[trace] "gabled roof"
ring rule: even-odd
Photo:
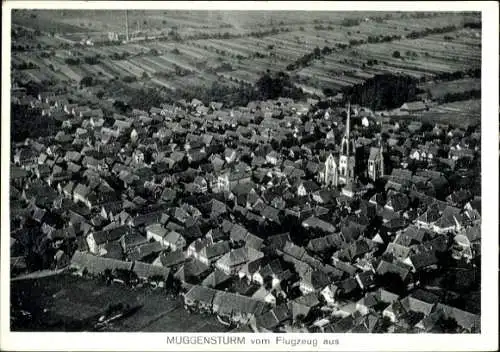
[[[249,232],[245,240],[245,246],[253,248],[257,250],[261,249],[264,240],[257,236]]]
[[[429,207],[427,211],[417,218],[417,222],[418,221],[429,224],[432,223],[433,223],[439,219],[439,212],[437,208],[433,207]]]
[[[156,223],[146,227],[146,231],[150,232],[154,234],[163,238],[167,233],[168,232],[161,224],[157,223]]]
[[[347,273],[351,276],[355,274],[358,270],[355,266],[352,265],[341,260],[335,260],[333,264],[335,267]]]
[[[420,312],[427,316],[430,314],[435,304],[426,302],[410,296],[407,296],[400,301],[403,308],[407,311]]]
[[[377,274],[379,275],[383,275],[387,273],[392,273],[396,274],[401,277],[401,278],[404,282],[407,278],[410,271],[409,269],[393,263],[388,262],[384,260],[381,260],[376,270]]]
[[[177,243],[179,241],[183,241],[185,242],[184,238],[182,235],[175,231],[171,231],[163,237],[163,240],[168,243],[173,244]]]
[[[186,277],[190,276],[195,277],[197,277],[201,275],[209,270],[209,267],[203,263],[197,260],[192,260],[186,261],[182,266],[176,273],[176,277],[178,277],[183,281],[185,281]]]
[[[432,250],[428,250],[430,251],[427,251],[416,254],[410,256],[410,260],[413,266],[417,271],[424,268],[438,263],[438,259],[436,256],[436,252]]]
[[[270,246],[274,246],[272,247],[280,249],[285,246],[286,242],[290,242],[290,235],[287,231],[287,233],[278,234],[274,235],[268,237],[267,240],[269,242]]]
[[[231,279],[231,276],[216,268],[213,272],[204,279],[201,284],[202,286],[214,288],[223,283]]]
[[[409,247],[403,246],[393,242],[392,242],[388,244],[385,253],[393,254],[392,255],[397,258],[404,259],[408,257],[411,251]]]
[[[184,299],[190,301],[199,302],[206,305],[211,305],[218,291],[210,288],[198,285],[193,285],[189,291],[184,295]]]
[[[218,291],[214,299],[213,304],[215,306],[217,306],[217,313],[225,315],[238,313],[239,314],[248,314],[259,315],[266,311],[266,305],[263,301],[248,297],[237,294],[230,293],[226,292]]]
[[[363,287],[364,288],[370,287],[370,286],[375,284],[375,273],[371,270],[367,270],[369,271],[365,271],[361,272],[358,274],[356,276],[359,282]]]
[[[160,266],[153,265],[137,261],[135,261],[131,270],[136,273],[139,278],[151,278],[155,276],[162,276],[163,278],[167,278],[170,272],[170,269]]]
[[[320,270],[313,270],[306,272],[302,277],[302,281],[310,285],[315,289],[321,289],[330,284],[330,280],[327,274]]]
[[[256,317],[256,321],[257,325],[264,328],[268,330],[272,330],[273,329],[280,324],[280,322],[273,310],[269,310],[271,311],[268,311],[263,314]]]
[[[314,293],[310,293],[305,295],[304,295],[297,298],[292,301],[294,303],[302,305],[309,307],[313,307],[319,304],[320,302],[318,299],[317,295]]]
[[[205,248],[201,249],[200,254],[205,256],[209,259],[213,258],[218,257],[230,251],[230,246],[228,242],[226,241],[221,241],[223,242],[218,242],[212,245],[204,247]]]
[[[94,240],[98,245],[101,244],[113,241],[116,241],[129,232],[129,230],[128,226],[123,225],[125,226],[118,226],[114,228],[107,230],[100,231],[94,232],[92,233]]]
[[[338,282],[336,284],[339,290],[341,290],[344,294],[348,295],[359,287],[357,281],[353,278],[352,277]]]
[[[160,252],[164,249],[163,248],[160,242],[151,242],[140,245],[136,247],[128,254],[128,258],[133,261],[138,260],[140,260],[151,254]]]
[[[226,265],[230,267],[247,263],[247,262],[256,260],[263,257],[263,253],[249,247],[242,247],[231,251],[225,254],[218,262],[222,264]]]
[[[100,257],[78,251],[76,251],[72,257],[70,266],[81,270],[85,269],[91,274],[98,274],[102,273],[107,269],[113,270],[116,269],[131,270],[132,266],[132,262],[126,262],[114,259]]]
[[[295,245],[293,242],[287,241],[283,249],[283,252],[295,258],[300,260],[304,254],[306,250],[302,247]]]
[[[457,322],[457,324],[463,328],[473,331],[480,331],[481,320],[479,315],[467,312],[454,307],[449,306],[441,303],[436,304],[436,311],[441,311],[448,316],[454,318]]]
[[[186,259],[186,257],[183,251],[181,250],[178,250],[170,252],[161,255],[160,258],[161,263],[164,267],[168,267],[183,263]]]
[[[481,239],[481,225],[479,224],[468,228],[467,227],[466,234],[466,235],[470,242],[472,242],[477,241]]]
[[[409,296],[416,299],[432,304],[438,303],[440,297],[436,295],[431,292],[421,289],[416,289],[416,290],[412,292]]]
[[[393,293],[382,288],[379,288],[376,292],[376,296],[378,300],[383,302],[390,303],[394,302],[395,301],[399,298],[399,295]]]
[[[231,226],[230,233],[230,239],[235,242],[240,241],[245,241],[247,236],[248,236],[248,232],[247,229],[242,226],[238,224],[234,224]],[[224,228],[224,224],[223,222],[223,226]]]
[[[413,244],[417,243],[421,243],[425,238],[427,233],[426,230],[410,225],[395,237],[394,243],[403,246],[407,247]]]

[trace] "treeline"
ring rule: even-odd
[[[375,36],[369,35],[366,42],[369,43],[377,43],[390,42],[394,40],[401,40],[403,36],[399,35],[388,35],[382,36],[384,35]]]
[[[355,18],[344,18],[341,23],[342,26],[346,27],[350,27],[359,25],[361,23],[361,19]]]
[[[436,28],[425,28],[424,30],[420,31],[413,31],[407,35],[405,36],[409,39],[416,39],[424,37],[429,35],[436,34],[441,34],[449,32],[454,31],[458,28],[454,25],[450,25],[448,26]]]
[[[343,90],[344,98],[344,103],[350,102],[354,104],[359,104],[377,110],[391,109],[399,107],[406,102],[416,100],[418,91],[417,85],[418,81],[410,76],[389,74],[383,74],[377,75],[372,78],[367,80],[361,84],[354,85]]]
[[[464,24],[464,28],[477,29],[481,29],[482,27],[482,26],[481,22],[465,22]]]
[[[23,62],[19,64],[11,66],[15,69],[21,70],[30,69],[35,69],[39,68],[37,65],[30,61],[26,62]]]
[[[468,91],[460,92],[447,93],[437,98],[434,100],[441,104],[454,102],[459,101],[474,99],[480,99],[481,97],[481,91],[479,90],[472,90]]]
[[[86,56],[82,58],[65,58],[64,62],[69,65],[77,65],[84,64],[95,65],[101,62],[97,56]]]
[[[435,79],[440,80],[448,81],[461,79],[466,77],[477,78],[481,78],[481,68],[472,68],[464,71],[445,72],[440,74],[439,74],[434,77]]]
[[[291,64],[287,65],[286,70],[291,71],[305,67],[310,65],[314,59],[319,59],[323,56],[331,54],[335,49],[326,46],[321,49],[317,47],[310,53],[304,55]],[[336,48],[343,49],[347,47],[347,45],[340,43],[336,43]]]

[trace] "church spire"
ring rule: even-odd
[[[350,134],[350,102],[348,102],[347,117],[346,125],[346,129],[345,134],[348,140],[349,140]]]
[[[350,119],[351,111],[350,102],[348,103],[347,114],[346,126],[345,130],[341,145],[341,149],[343,154],[347,155],[351,155],[351,153],[355,150],[351,150],[352,145],[351,147],[350,132]]]

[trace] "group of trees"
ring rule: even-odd
[[[375,110],[391,109],[399,107],[406,102],[415,100],[418,92],[417,85],[418,81],[411,77],[403,75],[386,74],[382,74],[369,79],[363,83],[349,87],[344,90],[344,98],[345,102],[350,101],[351,103],[358,104],[369,107]]]
[[[173,29],[168,32],[168,36],[164,39],[173,40],[179,42],[187,40],[197,40],[220,39],[233,39],[245,37],[252,37],[261,38],[266,36],[275,35],[284,32],[289,32],[292,30],[290,28],[282,27],[274,27],[268,30],[256,31],[245,33],[234,33],[226,32],[208,33],[206,32],[198,33],[186,36],[182,36],[178,33],[177,29]]]
[[[481,91],[479,90],[469,90],[467,91],[457,92],[451,93],[447,93],[437,98],[436,101],[441,104],[454,102],[456,101],[460,101],[474,99],[480,99],[481,97]]]
[[[361,23],[361,19],[357,18],[346,18],[342,20],[341,24],[342,26],[347,27],[357,26]]]
[[[21,63],[16,65],[13,65],[13,68],[20,70],[31,69],[35,69],[39,67],[31,61],[25,61]]]
[[[295,86],[292,81],[289,75],[281,71],[277,73],[272,74],[268,71],[256,82],[257,96],[259,100],[275,99],[279,97],[286,97],[298,100],[304,99],[305,95],[303,91]]]
[[[48,116],[42,116],[40,109],[34,109],[26,106],[15,104],[11,104],[11,137],[12,141],[17,142],[23,141],[27,138],[47,137],[55,134],[59,125],[54,119]]]
[[[82,58],[75,57],[77,58],[67,58],[63,61],[67,64],[70,65],[76,65],[85,64],[94,65],[99,63],[100,62],[98,57],[96,56],[86,56]]]
[[[436,34],[443,34],[449,32],[456,31],[457,27],[453,25],[447,25],[449,26],[434,28],[425,28],[424,30],[418,31],[413,31],[405,36],[409,39],[416,39],[424,37],[429,35]]]
[[[286,68],[287,71],[290,71],[298,69],[309,66],[313,60],[322,58],[323,56],[330,55],[335,49],[326,46],[321,49],[317,47],[311,52],[302,56],[293,63],[289,64]],[[338,43],[336,48],[342,48],[340,43]]]

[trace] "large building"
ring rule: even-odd
[[[342,185],[351,187],[356,181],[357,177],[356,173],[366,171],[359,171],[358,164],[361,160],[357,160],[356,153],[356,145],[350,134],[351,114],[350,103],[347,110],[346,129],[341,142],[340,155],[336,156],[331,153],[327,158],[324,165],[324,171],[319,175],[320,179],[324,185],[336,187]],[[371,147],[367,163],[367,175],[370,180],[375,181],[381,178],[384,174],[385,167],[384,160],[384,149],[380,139],[378,147]]]
[[[342,139],[341,146],[341,153],[339,159],[339,172],[338,179],[341,184],[351,184],[355,177],[354,173],[356,160],[355,155],[356,150],[354,141],[350,137],[350,105],[349,103],[347,114],[346,128],[345,133]]]
[[[375,181],[381,178],[384,174],[384,155],[383,157],[384,150],[380,139],[379,141],[379,147],[370,147],[370,153],[368,161],[368,178]]]
[[[341,148],[340,155],[337,163],[337,160],[331,153],[325,162],[325,168],[323,176],[323,183],[326,185],[338,186],[343,184],[344,185],[352,183],[355,178],[354,172],[356,163],[355,152],[355,144],[350,135],[350,103],[348,106],[347,114],[346,129],[341,142]]]

